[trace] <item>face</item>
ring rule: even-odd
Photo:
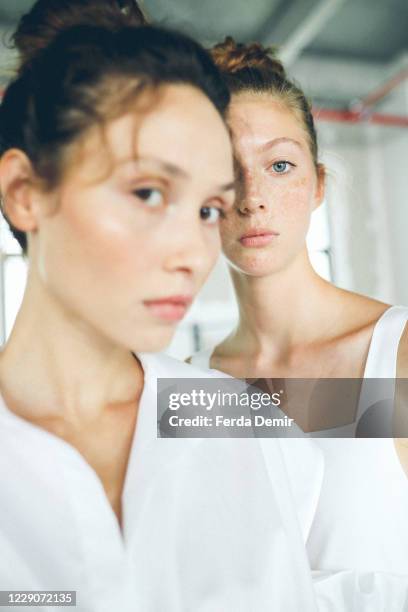
[[[135,351],[155,351],[164,348],[170,340],[176,326],[213,267],[220,250],[219,217],[233,202],[233,170],[231,144],[225,125],[210,101],[199,91],[184,85],[166,86],[158,102],[148,114],[136,116],[130,113],[107,125],[104,145],[97,129],[87,135],[79,153],[79,160],[67,174],[58,189],[49,196],[52,201],[40,203],[39,210],[43,211],[29,248],[41,282],[64,309],[114,342]],[[101,179],[101,169],[106,168],[107,155],[113,162],[111,171]],[[52,214],[46,213],[50,206],[56,210]]]
[[[288,267],[305,249],[305,240],[312,211],[320,202],[323,195],[323,176],[318,176],[309,147],[307,133],[294,113],[266,95],[240,94],[233,97],[228,119],[232,132],[235,149],[241,174],[241,188],[235,204],[220,225],[223,250],[228,260],[234,268],[248,275],[262,276],[277,272]]]

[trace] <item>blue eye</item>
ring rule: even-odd
[[[273,163],[271,166],[276,173],[283,174],[289,172],[291,167],[295,166],[294,165],[287,161],[283,160],[279,160],[279,161]]]
[[[204,221],[209,225],[216,224],[220,217],[223,217],[224,215],[223,211],[219,208],[206,206],[200,209],[200,218]]]
[[[158,207],[162,205],[164,201],[164,196],[161,190],[156,188],[142,188],[132,192],[149,207],[153,208]]]

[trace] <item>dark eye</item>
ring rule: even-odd
[[[282,174],[288,172],[293,165],[289,162],[284,160],[280,160],[272,164],[271,167],[274,171],[274,172]]]
[[[156,188],[142,188],[132,192],[149,207],[154,208],[152,207],[157,207],[162,205],[164,200],[164,195],[160,189]]]
[[[223,214],[223,212],[220,208],[206,206],[205,207],[201,207],[200,212],[200,218],[208,224],[215,224]]]

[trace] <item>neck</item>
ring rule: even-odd
[[[299,343],[310,342],[321,332],[328,306],[327,300],[335,298],[335,288],[319,276],[311,267],[306,248],[289,266],[282,270],[266,276],[258,277],[243,274],[233,269],[231,273],[239,307],[239,320],[238,325],[231,338],[235,346],[245,350],[247,354],[271,356],[283,353],[291,347]]]
[[[73,313],[65,311],[56,298],[49,295],[40,283],[29,279],[23,301],[11,335],[0,357],[0,386],[7,405],[25,418],[37,418],[60,417],[73,422],[81,422],[97,419],[108,405],[138,400],[143,386],[143,368],[128,349],[116,345]]]

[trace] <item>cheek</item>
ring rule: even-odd
[[[207,266],[208,270],[207,275],[215,265],[221,252],[222,241],[222,237],[221,233],[222,229],[222,225],[220,225],[220,231],[214,231],[209,242],[209,248],[207,249],[208,259],[208,264]]]
[[[154,248],[154,244],[150,238],[151,230],[143,229],[138,222],[126,223],[112,215],[107,215],[103,218],[99,218],[96,222],[88,224],[80,224],[76,228],[78,237],[84,234],[86,253],[90,260],[98,267],[102,267],[106,270],[116,270],[119,277],[138,271],[142,272],[149,269],[159,257],[160,250]]]
[[[41,260],[43,272],[53,276],[59,275],[67,279],[72,276],[77,286],[97,289],[98,284],[102,279],[107,287],[117,282],[122,284],[131,278],[135,278],[138,272],[142,273],[150,266],[154,265],[153,259],[157,257],[157,249],[151,248],[149,234],[142,225],[142,216],[126,214],[126,208],[121,209],[120,202],[106,203],[102,200],[93,202],[91,198],[78,198],[73,206],[61,201],[61,207],[53,216],[46,220],[45,229],[45,240],[42,241]]]
[[[186,261],[195,261],[198,265],[195,266],[195,277],[197,290],[199,290],[206,280],[216,264],[221,252],[221,221],[219,225],[212,228],[201,228],[201,248],[191,260],[188,254],[191,249],[189,247],[183,249],[186,254]],[[193,244],[191,248],[195,248]]]
[[[220,226],[220,236],[222,248],[224,250],[228,249],[229,246],[235,243],[238,237],[242,234],[243,218],[239,217],[237,212],[235,209],[231,209],[226,215],[226,217],[221,221]]]
[[[296,219],[301,220],[304,216],[309,214],[313,207],[312,197],[313,193],[313,183],[306,177],[302,177],[295,180],[286,182],[280,185],[275,182],[271,184],[265,197],[267,198],[268,209],[270,210],[272,217],[279,218],[296,223]]]

